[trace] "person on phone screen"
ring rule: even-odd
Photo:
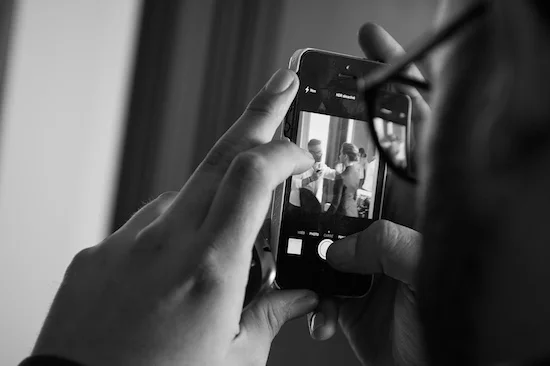
[[[336,214],[351,217],[358,217],[357,196],[357,190],[360,186],[361,167],[359,163],[360,155],[359,150],[354,144],[345,142],[341,146],[339,161],[343,167],[343,172],[336,177],[333,189],[333,198],[330,206],[326,213],[331,214]]]
[[[362,187],[365,181],[366,176],[366,172],[368,168],[368,162],[367,155],[364,148],[362,147],[360,148],[359,149],[359,157],[360,177],[360,182],[359,186]]]
[[[334,180],[336,176],[336,171],[325,164],[322,160],[323,156],[322,141],[315,139],[311,139],[307,144],[308,151],[314,158],[314,163],[311,168],[301,174],[292,177],[292,183],[290,196],[289,200],[290,204],[296,208],[301,208],[308,212],[320,213],[322,209],[324,179]]]
[[[375,149],[369,157],[369,154],[366,158],[367,163],[365,173],[365,178],[361,187],[361,188],[369,193],[371,198],[375,187],[375,183],[377,178],[378,166],[378,151]]]

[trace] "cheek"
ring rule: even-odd
[[[478,0],[442,0],[439,4],[435,19],[435,28],[440,28],[465,10]],[[429,64],[431,73],[436,79],[438,75],[442,75],[442,71],[443,67],[447,62],[452,49],[452,40],[440,46],[429,55]],[[437,83],[438,80],[432,80],[433,83]]]
[[[468,44],[476,57],[466,55],[458,49],[447,48],[441,55],[441,78],[436,83],[438,99],[434,106],[434,120],[427,132],[429,164],[425,190],[424,257],[421,269],[420,283],[427,334],[431,335],[432,343],[448,354],[454,352],[453,344],[462,343],[465,349],[477,349],[485,360],[496,361],[505,358],[518,358],[550,351],[550,236],[548,232],[550,212],[550,140],[536,162],[510,155],[510,160],[519,161],[504,169],[496,170],[495,165],[479,163],[488,151],[496,151],[494,136],[479,150],[472,137],[487,120],[482,118],[483,106],[491,104],[490,84],[497,75],[486,36],[482,33]],[[456,333],[452,341],[440,336],[449,333],[449,328]],[[503,127],[516,121],[498,120]],[[449,0],[449,6],[458,4]]]
[[[477,158],[472,149],[472,133],[479,120],[479,102],[486,102],[485,96],[474,93],[479,85],[472,85],[472,79],[481,84],[487,81],[486,70],[477,59],[477,45],[472,53],[461,52],[460,44],[454,43],[445,56],[440,79],[435,84],[432,119],[424,133],[425,143],[422,149],[424,163],[422,195],[424,218],[423,228],[424,240],[423,258],[419,278],[420,305],[426,326],[426,334],[434,350],[442,355],[456,354],[456,344],[461,344],[464,353],[473,352],[476,326],[474,303],[479,290],[482,267],[481,251],[491,239],[484,226],[487,221],[482,212],[483,202],[477,200],[478,192],[475,170]],[[479,44],[479,34],[472,39]],[[454,334],[452,338],[441,336],[450,333]],[[469,50],[477,43],[468,43]],[[476,98],[467,98],[475,94]]]
[[[438,6],[436,14],[436,25],[440,25],[445,22],[447,22],[458,14],[466,10],[469,6],[481,0],[440,0]]]
[[[550,352],[550,237],[549,232],[550,188],[550,142],[547,141],[544,149],[539,150],[536,156],[528,156],[520,149],[509,152],[502,150],[500,155],[511,161],[517,156],[517,162],[506,166],[501,170],[494,169],[486,173],[485,183],[480,185],[479,190],[484,193],[486,207],[492,223],[487,229],[491,234],[491,242],[483,244],[489,248],[485,252],[482,285],[478,311],[481,349],[487,360],[498,360],[502,358],[522,358]],[[515,119],[500,121],[502,128],[517,123]],[[511,145],[518,144],[519,137],[511,140]]]

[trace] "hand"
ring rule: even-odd
[[[314,171],[310,177],[311,181],[313,182],[317,181],[320,177],[322,172],[320,171]]]
[[[313,338],[321,340],[331,337],[335,333],[337,320],[352,348],[363,365],[423,365],[424,361],[421,329],[416,312],[414,290],[414,277],[420,253],[421,238],[420,234],[411,229],[381,219],[372,224],[367,230],[334,243],[328,250],[327,259],[331,266],[343,272],[363,274],[378,274],[372,291],[365,298],[341,300],[324,299],[314,314],[309,316],[310,332]]]
[[[295,96],[299,84],[295,73],[281,69],[254,99],[242,116],[218,142],[180,192],[164,194],[141,209],[121,228],[101,243],[78,254],[69,267],[32,354],[56,355],[89,365],[265,365],[272,339],[286,321],[312,311],[317,304],[316,295],[308,291],[274,291],[256,300],[243,312],[242,308],[250,265],[252,247],[268,209],[273,189],[292,174],[301,174],[313,165],[312,156],[288,141],[270,141]]]
[[[314,314],[310,314],[310,331],[313,338],[322,340],[329,338],[334,334],[338,320],[352,347],[364,365],[414,365],[423,364],[423,348],[421,342],[422,337],[416,315],[413,286],[413,280],[420,250],[421,235],[408,228],[386,221],[378,221],[363,232],[333,244],[327,254],[327,261],[337,269],[348,272],[371,274],[380,273],[371,293],[366,298],[341,301],[334,299],[324,299]],[[403,48],[381,27],[367,23],[358,34],[361,47],[368,58],[388,62],[404,53]],[[391,185],[385,211],[390,212],[394,220],[409,222],[416,214],[410,210],[411,205],[402,205],[405,199],[409,200],[414,194],[414,190],[402,181],[395,180]],[[412,120],[420,129],[429,116],[429,107],[416,89],[404,88],[401,92],[410,95],[413,102]],[[420,72],[415,66],[408,68],[407,73],[418,78],[423,78]]]

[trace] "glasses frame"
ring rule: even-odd
[[[374,124],[376,100],[376,96],[379,90],[388,84],[397,83],[412,87],[421,91],[431,91],[432,85],[427,81],[403,75],[403,71],[413,63],[425,57],[425,55],[481,18],[488,12],[490,1],[479,1],[442,27],[434,30],[424,35],[423,40],[409,49],[407,53],[392,63],[377,69],[370,74],[358,80],[358,90],[363,93],[366,108],[369,127],[377,148],[382,158],[397,175],[407,181],[415,184],[419,182],[415,175],[415,165],[411,158],[411,130],[412,118],[408,118],[406,149],[407,168],[397,166],[381,146]]]

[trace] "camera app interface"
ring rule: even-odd
[[[311,153],[315,160],[313,166],[304,173],[292,177],[291,191],[289,201],[288,213],[296,211],[308,214],[340,215],[352,218],[373,218],[373,210],[370,210],[373,194],[376,190],[376,177],[378,170],[378,163],[377,150],[371,141],[369,128],[365,122],[309,112],[301,111],[299,123],[297,145]]]
[[[321,294],[341,296],[360,296],[368,292],[373,277],[340,272],[332,268],[327,261],[328,250],[336,241],[364,230],[376,220],[380,218],[383,205],[386,164],[382,161],[375,142],[377,137],[383,148],[393,151],[393,155],[405,161],[406,122],[409,115],[409,101],[393,93],[383,93],[374,113],[374,130],[369,127],[363,96],[357,92],[356,81],[353,76],[342,74],[343,70],[355,70],[361,75],[380,65],[342,57],[310,53],[303,56],[299,75],[301,83],[294,110],[284,125],[284,134],[293,140],[299,147],[313,154],[314,162],[304,173],[293,176],[286,181],[277,255],[277,283],[284,288],[309,288]]]
[[[359,120],[306,111],[300,111],[296,144],[312,154],[315,160],[314,164],[304,173],[293,176],[287,186],[289,193],[283,216],[283,235],[287,241],[287,254],[301,257],[310,261],[325,261],[328,248],[334,241],[361,230],[375,219],[375,203],[377,195],[378,177],[380,168],[377,150],[370,135],[370,130],[366,122]]]

